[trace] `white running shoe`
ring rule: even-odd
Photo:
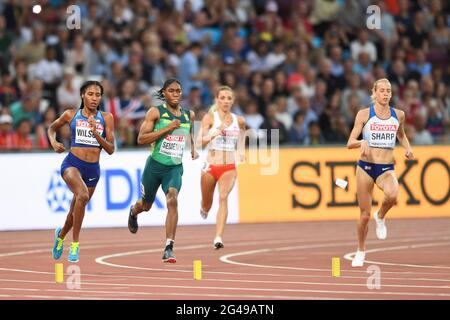
[[[214,248],[217,249],[223,248],[224,246],[222,239],[220,236],[216,236],[213,242],[214,244]]]
[[[378,239],[382,240],[386,239],[387,235],[387,229],[385,223],[385,219],[380,219],[378,216],[378,212],[377,210],[374,214],[374,218],[376,222],[376,234]]]
[[[207,212],[203,210],[201,204],[200,207],[200,214],[203,219],[206,220],[208,216],[208,212]]]
[[[364,265],[365,257],[365,253],[366,252],[357,250],[357,251],[352,261],[352,267],[362,267]]]

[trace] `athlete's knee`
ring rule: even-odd
[[[89,199],[89,193],[86,191],[81,191],[77,193],[76,197],[76,201],[82,204],[86,205],[88,203]]]
[[[385,193],[384,201],[390,204],[396,204],[397,202],[397,198],[398,192],[397,190],[394,190],[386,192]]]
[[[222,203],[226,203],[228,198],[228,194],[223,193],[225,194],[220,194],[219,197],[219,201]]]
[[[361,223],[366,224],[370,221],[370,210],[366,209],[361,209],[360,220]]]
[[[168,208],[177,208],[178,204],[177,195],[174,193],[169,192],[167,196],[167,204]]]

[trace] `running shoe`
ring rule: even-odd
[[[72,242],[71,245],[69,253],[68,261],[71,262],[78,262],[79,260],[79,242]]]
[[[176,263],[176,258],[173,253],[173,242],[170,243],[170,244],[165,247],[164,253],[162,258],[163,262],[172,263]]]
[[[200,205],[200,214],[203,219],[207,219],[208,215],[208,212],[203,210],[202,205]]]
[[[364,265],[365,257],[365,253],[366,252],[357,250],[357,251],[352,261],[352,267],[362,267]]]
[[[133,206],[131,206],[129,211],[128,226],[129,231],[134,234],[135,233],[139,230],[138,229],[137,216],[133,215],[132,210]]]
[[[374,215],[374,218],[376,222],[376,234],[378,239],[382,240],[386,239],[387,235],[387,229],[385,223],[385,219],[380,219],[378,216],[378,211],[376,211]]]
[[[216,250],[219,249],[224,248],[224,245],[221,237],[217,236],[216,236],[213,242],[214,243],[214,247]]]
[[[56,260],[60,259],[61,256],[63,252],[63,243],[64,239],[59,238],[59,235],[62,229],[63,228],[57,228],[55,231],[55,240],[53,250],[53,258]]]

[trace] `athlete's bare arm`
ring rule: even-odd
[[[192,160],[194,160],[198,158],[199,156],[198,152],[196,151],[194,135],[193,129],[194,130],[195,113],[194,111],[190,111],[190,134],[191,150],[191,154]]]
[[[197,144],[201,146],[201,148],[203,148],[216,137],[222,133],[222,132],[225,128],[225,127],[222,123],[221,129],[215,131],[209,134],[208,133],[210,129],[213,125],[213,121],[214,121],[212,113],[209,112],[203,117],[197,140]]]
[[[53,148],[57,153],[61,153],[65,151],[66,150],[63,144],[57,141],[56,138],[56,132],[63,126],[70,123],[71,120],[74,116],[76,111],[71,109],[70,109],[68,110],[67,110],[49,126],[47,132],[49,139],[50,143]]]
[[[354,126],[348,140],[347,145],[348,149],[353,149],[361,147],[361,155],[364,156],[368,155],[369,149],[368,142],[364,140],[357,140],[362,131],[366,120],[368,119],[369,113],[369,108],[365,109],[361,110],[357,113],[355,120]]]
[[[107,153],[111,155],[115,151],[114,138],[114,122],[112,114],[108,112],[102,112],[102,115],[105,121],[106,127],[106,139],[103,138],[98,132],[96,128],[96,122],[93,116],[89,117],[88,121],[91,129],[94,134],[94,136],[97,140],[100,145]]]
[[[246,127],[246,123],[244,118],[240,116],[237,117],[239,128],[239,136],[237,148],[239,159],[243,163],[245,159],[245,140],[246,134],[245,136]]]
[[[153,131],[155,123],[160,119],[159,111],[156,107],[152,107],[146,114],[144,121],[141,125],[137,141],[140,145],[146,144],[150,144],[154,142],[171,131],[180,127],[180,121],[177,119],[173,120],[170,124],[158,131],[154,132]]]
[[[399,128],[397,132],[397,136],[398,140],[402,146],[406,149],[405,157],[409,160],[415,159],[408,139],[405,133],[404,127],[405,121],[405,115],[404,111],[396,109],[395,110],[395,111],[398,116],[400,124]]]

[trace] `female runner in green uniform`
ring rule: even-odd
[[[176,263],[176,258],[173,253],[173,248],[178,218],[178,194],[181,188],[183,171],[182,157],[188,135],[191,142],[191,155],[193,160],[198,158],[193,137],[193,130],[194,112],[181,108],[182,89],[179,80],[171,78],[165,81],[164,85],[158,92],[158,97],[166,103],[150,108],[140,129],[138,137],[138,144],[150,144],[155,143],[151,154],[148,158],[142,175],[141,192],[141,199],[130,207],[128,222],[128,227],[131,233],[136,233],[138,229],[137,216],[141,212],[150,210],[160,184],[166,196],[168,211],[165,224],[166,230],[166,245],[162,258],[163,262]]]

